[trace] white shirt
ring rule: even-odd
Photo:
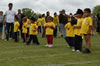
[[[9,23],[14,23],[15,22],[14,18],[16,14],[16,12],[12,10],[8,10],[5,12],[6,18],[6,22]]]

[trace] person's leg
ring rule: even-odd
[[[31,34],[27,43],[28,46],[33,38],[33,36]]]
[[[36,35],[34,35],[33,38],[36,44],[39,45],[40,44]]]
[[[53,45],[53,35],[50,35],[50,44]]]
[[[63,24],[60,24],[60,29],[61,37],[63,37]]]
[[[92,35],[85,35],[84,38],[85,36],[86,45],[86,49],[82,52],[85,53],[91,53],[90,49],[91,45],[90,36]]]
[[[82,51],[82,36],[79,36],[79,50]]]
[[[14,37],[16,43],[17,41],[17,32],[14,32]]]
[[[50,40],[49,35],[46,35],[48,46],[50,44]]]
[[[45,30],[43,26],[43,29],[42,38],[45,37]]]
[[[15,39],[14,38],[14,24],[12,23],[10,24],[11,28],[11,38]]]
[[[24,33],[24,42],[26,42],[27,38],[26,33]]]
[[[57,37],[57,25],[54,30],[54,37]]]
[[[79,36],[75,35],[75,50],[78,50],[78,37]]]
[[[8,42],[9,38],[9,34],[10,24],[8,23],[6,23],[6,39]]]

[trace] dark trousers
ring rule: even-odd
[[[45,37],[45,28],[43,26],[43,30],[42,37]]]
[[[54,30],[54,37],[57,37],[57,25]]]
[[[29,40],[27,43],[28,46],[31,42],[32,39],[33,41],[33,43],[39,45],[40,43],[39,44],[38,39],[36,35],[30,35]]]
[[[41,26],[38,26],[38,33],[41,33]]]
[[[6,39],[9,40],[9,36],[11,35],[11,38],[14,38],[14,24],[12,23],[6,23]]]
[[[66,39],[65,39],[68,44],[70,47],[74,47],[75,43],[74,37],[66,37]]]
[[[19,32],[14,32],[14,36],[15,42],[18,42],[19,40]]]
[[[22,28],[22,24],[20,24],[20,28],[19,26],[21,34],[21,38],[23,38]]]
[[[82,36],[75,35],[75,50],[79,50],[82,51]]]

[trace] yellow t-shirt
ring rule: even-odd
[[[41,26],[42,24],[42,18],[38,18],[37,22],[38,26]]]
[[[19,27],[20,25],[18,21],[17,20],[14,24],[14,32],[19,32]]]
[[[35,24],[31,24],[30,27],[29,34],[32,35],[37,35],[38,31],[37,33],[38,26],[34,23]],[[36,31],[35,32],[35,30],[36,30]]]
[[[89,28],[89,27],[93,25],[92,17],[87,17],[85,18],[84,18],[81,29],[81,34],[88,34]],[[91,32],[92,34],[92,29]]]
[[[27,31],[28,23],[26,22],[24,23],[23,24],[22,29],[22,33],[27,33]]]
[[[53,35],[53,33],[54,29],[52,29],[49,27],[47,27],[46,30],[46,35]],[[55,28],[55,24],[52,22],[47,22],[49,23],[45,23],[44,26],[44,27],[49,26],[53,27],[54,28]]]
[[[67,23],[65,26],[66,30],[67,28],[66,32],[66,36],[69,37],[74,37],[75,36],[74,31],[73,27],[74,28],[75,27],[70,24],[72,23]]]
[[[28,28],[29,27],[30,27],[31,22],[30,19],[27,19]]]
[[[46,23],[45,18],[46,17],[42,17],[42,24],[45,24]]]
[[[55,17],[54,15],[53,20],[54,24],[57,25],[59,21],[59,20],[58,16]]]
[[[83,20],[83,18],[79,18],[78,20],[77,18],[77,25],[75,26],[82,26]],[[81,29],[82,28],[76,28],[75,31],[75,35],[82,36],[80,33]]]

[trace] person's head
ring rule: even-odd
[[[10,3],[8,4],[9,10],[12,10],[13,4],[14,3]]]
[[[78,9],[76,13],[78,18],[81,18],[83,15],[83,11],[80,9]]]
[[[65,14],[65,10],[63,8],[62,13],[63,14]]]
[[[0,15],[3,15],[3,11],[0,11]]]
[[[50,16],[47,17],[47,22],[52,22],[52,17]]]
[[[33,15],[30,20],[31,20],[31,23],[33,23],[37,20],[36,19]]]
[[[55,11],[54,16],[57,16],[57,13]]]
[[[89,8],[85,8],[84,11],[84,16],[87,17],[91,15],[91,9]]]
[[[27,18],[25,17],[21,20],[23,20],[23,22],[27,22]]]
[[[45,14],[42,14],[42,17],[45,17]]]
[[[50,12],[48,10],[46,13],[47,16],[50,16]]]
[[[100,13],[100,9],[98,13],[99,15]]]
[[[39,15],[39,18],[41,18],[41,15]]]
[[[18,9],[18,13],[22,14],[21,13],[21,9]]]
[[[15,21],[18,21],[18,16],[15,16]]]

